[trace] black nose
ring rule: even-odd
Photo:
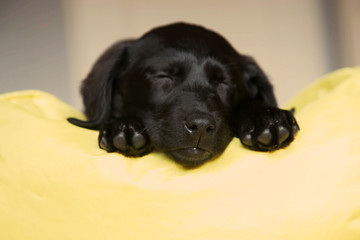
[[[210,135],[215,131],[216,127],[215,121],[214,118],[209,115],[205,114],[195,113],[196,114],[191,114],[186,117],[184,126],[187,131],[193,136],[196,137],[200,137],[200,136],[204,137]]]

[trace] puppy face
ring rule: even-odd
[[[82,85],[82,93],[88,122],[69,118],[69,121],[79,126],[99,130],[99,146],[109,152],[117,151],[127,156],[136,157],[147,154],[154,150],[164,152],[176,161],[184,165],[197,166],[220,155],[234,136],[239,137],[242,143],[253,150],[269,151],[289,145],[298,129],[296,122],[291,113],[277,108],[271,85],[262,71],[252,59],[236,52],[223,37],[214,32],[198,26],[180,23],[153,29],[139,39],[120,42],[108,49],[97,61]]]
[[[157,51],[150,56],[140,59],[134,63],[135,69],[129,68],[116,88],[123,99],[128,99],[124,104],[133,107],[124,113],[141,119],[145,129],[155,149],[166,153],[178,161],[183,162],[191,161],[202,162],[219,155],[223,152],[234,135],[231,125],[231,116],[236,104],[236,85],[233,81],[230,71],[226,65],[213,57],[199,57],[193,54],[169,48]]]

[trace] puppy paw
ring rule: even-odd
[[[153,150],[152,149],[149,139],[144,131],[144,127],[139,121],[133,120],[113,120],[102,129],[99,134],[99,147],[109,152],[119,152],[125,156],[134,157],[139,157],[149,153]]]
[[[285,147],[293,141],[296,134],[299,130],[299,127],[293,115],[292,111],[288,111],[270,107],[264,107],[264,108],[251,114],[246,115],[242,117],[240,125],[238,129],[238,135],[243,145],[253,150],[260,151],[271,151]]]

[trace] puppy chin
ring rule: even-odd
[[[178,163],[182,165],[183,167],[188,168],[195,168],[214,158],[214,155],[208,151],[200,148],[192,147],[194,148],[187,148],[179,149],[168,152],[167,151],[167,155],[168,155]]]

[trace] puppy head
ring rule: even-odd
[[[183,164],[199,164],[217,156],[223,152],[233,136],[233,132],[231,128],[231,117],[237,95],[236,86],[231,80],[229,70],[219,61],[211,57],[200,58],[193,54],[172,49],[159,52],[152,57],[144,60],[143,74],[139,78],[147,88],[142,90],[143,98],[139,106],[147,105],[146,109],[140,107],[135,111],[143,113],[139,116],[143,121],[146,130],[155,148],[166,153]]]
[[[224,38],[213,32],[198,26],[183,24],[174,24],[168,26],[156,28],[137,40],[118,43],[108,50],[98,61],[83,84],[82,90],[86,112],[89,122],[82,122],[85,127],[97,129],[101,128],[101,124],[109,118],[135,118],[141,121],[145,127],[144,131],[149,137],[154,149],[163,152],[184,165],[196,166],[221,154],[234,136],[233,118],[234,112],[242,100],[251,98],[268,97],[258,89],[258,82],[262,80],[262,72],[251,58],[238,54]]]

